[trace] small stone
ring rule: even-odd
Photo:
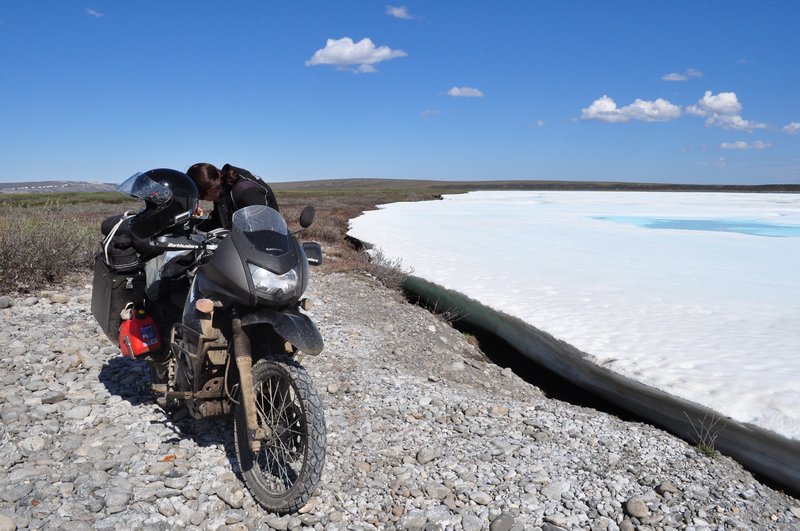
[[[64,393],[51,391],[44,395],[41,400],[43,404],[54,404],[63,401],[65,397]]]
[[[160,499],[157,503],[157,508],[158,512],[164,516],[168,517],[175,516],[176,511],[173,505],[170,500],[166,499]]]
[[[91,406],[84,405],[75,407],[68,410],[64,413],[64,417],[75,420],[83,419],[87,417],[91,412]]]
[[[150,465],[149,469],[149,473],[156,476],[161,476],[165,474],[174,468],[174,464],[170,461],[160,461]]]
[[[625,501],[625,510],[628,515],[637,518],[644,518],[650,516],[650,511],[645,501],[640,496],[634,496]]]
[[[740,497],[746,500],[750,500],[756,497],[756,491],[752,489],[748,489],[746,490],[740,494]]]
[[[430,482],[425,485],[425,491],[428,496],[432,499],[439,500],[444,500],[451,492],[449,488],[444,485],[440,483],[434,482]]]
[[[541,489],[541,493],[548,498],[555,501],[560,500],[562,493],[567,492],[570,488],[570,483],[566,481],[557,481],[550,482],[548,485]]]
[[[267,516],[265,519],[265,523],[271,527],[269,528],[275,529],[279,531],[286,531],[289,527],[289,517],[290,516],[286,515],[281,517],[273,516]]]
[[[397,522],[397,526],[401,529],[410,530],[422,530],[427,522],[427,518],[424,512],[418,510],[410,512],[405,515]]]
[[[462,520],[462,524],[464,531],[479,531],[483,529],[483,524],[481,520],[475,516],[470,514],[463,516]]]
[[[5,309],[11,307],[12,303],[12,302],[9,296],[0,296],[0,309]]]
[[[488,493],[480,492],[475,492],[470,494],[470,500],[480,505],[488,505],[494,500]]]
[[[299,514],[311,513],[315,511],[317,507],[317,502],[316,498],[312,498],[302,507],[298,511]]]
[[[0,531],[15,531],[17,528],[15,521],[9,517],[4,514],[0,513]]]
[[[182,489],[187,485],[188,481],[186,477],[180,476],[181,477],[168,478],[164,479],[164,483],[165,487],[178,490]]]
[[[665,493],[678,493],[678,488],[672,482],[665,481],[656,486],[655,490],[658,494],[662,495]]]
[[[619,525],[619,527],[620,531],[635,531],[635,527],[633,523],[628,519],[624,519]]]
[[[244,493],[237,486],[230,484],[222,484],[216,491],[217,496],[231,507],[237,509],[242,507],[244,498]]]
[[[514,374],[513,370],[509,367],[506,367],[506,368],[502,370],[501,374],[505,377],[509,378],[513,376]]]
[[[189,519],[189,520],[192,525],[198,526],[205,520],[207,516],[205,512],[201,511],[193,511]]]
[[[327,389],[328,393],[334,395],[339,393],[341,389],[341,387],[339,383],[332,383],[328,384]]]
[[[67,295],[63,294],[53,294],[49,296],[49,298],[52,303],[59,304],[65,304],[69,302],[69,298]]]
[[[545,517],[545,522],[560,529],[561,528],[569,525],[566,516],[558,512],[551,515]]]
[[[370,472],[371,468],[370,464],[362,461],[360,461],[355,463],[355,467],[360,471],[366,474]]]
[[[113,487],[106,492],[105,501],[105,506],[112,512],[116,512],[112,509],[124,509],[128,503],[131,497],[131,492],[125,489],[121,489]]]
[[[542,526],[542,531],[566,531],[566,529],[560,526],[547,522],[545,522]]]
[[[496,518],[491,522],[490,527],[490,531],[508,531],[514,526],[515,522],[514,516],[507,512],[503,512]]]
[[[437,458],[439,454],[436,450],[429,448],[423,448],[418,451],[416,456],[416,460],[421,464],[426,464],[432,461]]]
[[[0,499],[1,499],[9,503],[13,503],[29,495],[33,488],[31,484],[21,483],[7,485],[4,489],[0,490]]]
[[[489,414],[493,416],[504,416],[508,415],[509,411],[509,408],[504,406],[491,406],[489,409]]]
[[[789,509],[794,516],[798,518],[800,518],[800,507],[790,507],[790,509]]]

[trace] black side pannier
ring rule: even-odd
[[[141,268],[128,272],[114,271],[106,264],[104,254],[100,253],[95,257],[91,309],[92,313],[106,335],[114,344],[118,346],[118,335],[121,322],[120,313],[127,304],[132,302],[136,308],[142,308],[145,294],[145,274]]]

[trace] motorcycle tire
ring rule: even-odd
[[[303,507],[314,492],[321,478],[325,457],[326,429],[322,402],[308,373],[299,363],[284,356],[259,361],[252,368],[253,383],[259,427],[265,430],[267,435],[256,455],[249,446],[244,408],[240,404],[236,408],[234,418],[234,430],[236,454],[246,485],[256,500],[267,510],[279,513],[292,513]]]

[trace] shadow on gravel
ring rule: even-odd
[[[558,400],[582,407],[586,407],[611,414],[625,420],[652,424],[651,422],[595,394],[580,387],[545,367],[536,363],[499,336],[484,328],[475,326],[462,319],[456,318],[452,320],[447,319],[451,326],[462,333],[472,336],[477,340],[481,352],[494,364],[503,368],[510,368],[518,376],[528,383],[537,387],[549,398]],[[442,314],[439,308],[432,307],[419,297],[409,291],[403,291],[406,298],[412,303],[427,309],[435,314]]]
[[[151,421],[163,425],[175,435],[164,439],[164,443],[178,444],[182,440],[188,438],[200,447],[220,446],[224,448],[233,472],[240,476],[235,450],[233,434],[232,417],[221,417],[199,420],[193,419],[184,406],[174,411],[166,411],[156,405],[155,396],[151,389],[149,364],[144,360],[136,360],[120,356],[111,359],[100,371],[99,379],[112,396],[118,396],[133,406],[152,406],[162,414],[162,419]]]

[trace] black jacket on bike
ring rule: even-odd
[[[216,228],[230,229],[233,213],[240,208],[256,205],[266,205],[279,212],[278,203],[272,190],[264,181],[252,174],[247,170],[226,164],[223,168],[223,171],[234,169],[239,178],[233,185],[223,184],[219,197],[214,203],[214,207],[208,219],[200,226],[202,230],[210,230]]]

